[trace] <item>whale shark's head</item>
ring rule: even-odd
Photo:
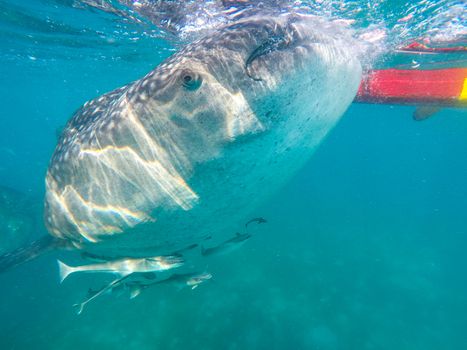
[[[143,222],[156,221],[166,232],[189,230],[221,212],[228,212],[227,208],[243,208],[254,197],[260,197],[292,173],[331,128],[352,101],[360,81],[360,65],[352,51],[350,36],[338,25],[308,16],[288,14],[275,17],[256,17],[245,19],[214,31],[209,35],[187,46],[166,60],[143,78],[85,104],[68,123],[52,159],[47,176],[46,224],[52,234],[78,241],[99,241],[102,237],[125,231]],[[182,226],[185,212],[197,213],[188,220],[192,226]],[[257,190],[261,180],[263,190]]]
[[[284,106],[304,102],[313,103],[332,93],[334,98],[343,98],[348,104],[348,98],[340,91],[347,90],[351,96],[359,79],[360,66],[351,48],[352,39],[345,29],[334,23],[330,23],[315,17],[295,14],[289,14],[276,17],[255,17],[246,19],[219,29],[208,36],[189,45],[167,60],[128,89],[127,96],[136,109],[151,110],[147,115],[156,118],[168,116],[171,122],[188,131],[185,136],[190,138],[191,145],[203,146],[198,155],[192,149],[191,156],[203,158],[213,156],[203,147],[217,142],[222,143],[242,136],[265,130],[286,119],[292,115],[279,115]],[[299,100],[302,95],[306,100]]]

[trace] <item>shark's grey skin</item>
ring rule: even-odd
[[[188,45],[161,64],[143,78],[86,103],[67,124],[50,163],[46,178],[45,221],[49,232],[54,236],[73,243],[75,247],[99,254],[121,256],[143,256],[165,254],[199,241],[207,235],[226,236],[241,225],[256,206],[269,196],[302,166],[343,114],[354,98],[361,78],[360,64],[352,48],[354,42],[345,29],[316,18],[289,14],[273,17],[252,17],[215,30],[208,36]]]

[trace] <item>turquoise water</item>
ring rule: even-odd
[[[1,275],[2,297],[0,303],[0,349],[316,349],[320,350],[355,349],[467,349],[467,257],[465,253],[467,242],[467,111],[459,109],[444,109],[425,122],[414,122],[411,117],[414,107],[365,105],[353,105],[308,163],[285,187],[253,214],[267,218],[269,223],[254,228],[254,235],[240,250],[211,259],[206,267],[214,276],[213,280],[193,290],[164,285],[148,289],[132,301],[125,295],[105,295],[89,305],[81,316],[76,315],[71,305],[85,298],[88,287],[98,287],[103,279],[91,275],[75,276],[59,285],[56,257],[66,257],[67,253],[50,254]],[[21,207],[21,215],[35,218],[41,215],[45,170],[56,143],[56,133],[83,102],[144,75],[177,45],[170,38],[144,28],[99,12],[68,7],[57,1],[32,3],[28,10],[42,20],[33,25],[30,17],[12,21],[11,11],[1,17],[5,49],[2,54],[0,95],[2,106],[0,136],[0,185],[20,191],[29,202]],[[93,32],[105,25],[104,33],[115,33],[117,44],[89,33],[69,29],[86,27]],[[44,18],[57,18],[61,15],[71,16],[60,20],[69,27],[51,26]],[[46,233],[39,221],[31,235],[37,238]],[[10,3],[1,3],[3,10],[14,8]],[[24,39],[32,32],[37,41]],[[410,8],[400,1],[395,8]]]

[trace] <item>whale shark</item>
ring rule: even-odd
[[[50,244],[110,256],[139,257],[165,255],[194,243],[199,243],[207,234],[220,239],[228,237],[239,227],[258,205],[266,200],[303,166],[344,113],[355,97],[361,78],[361,67],[352,36],[345,26],[316,17],[289,13],[273,16],[254,16],[217,28],[204,37],[189,44],[164,61],[142,78],[85,103],[68,122],[58,142],[47,171],[44,222],[51,237]]]

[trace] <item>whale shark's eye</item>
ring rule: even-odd
[[[196,90],[201,86],[202,82],[202,78],[198,75],[190,71],[183,71],[181,75],[182,85],[186,90],[192,91]]]

